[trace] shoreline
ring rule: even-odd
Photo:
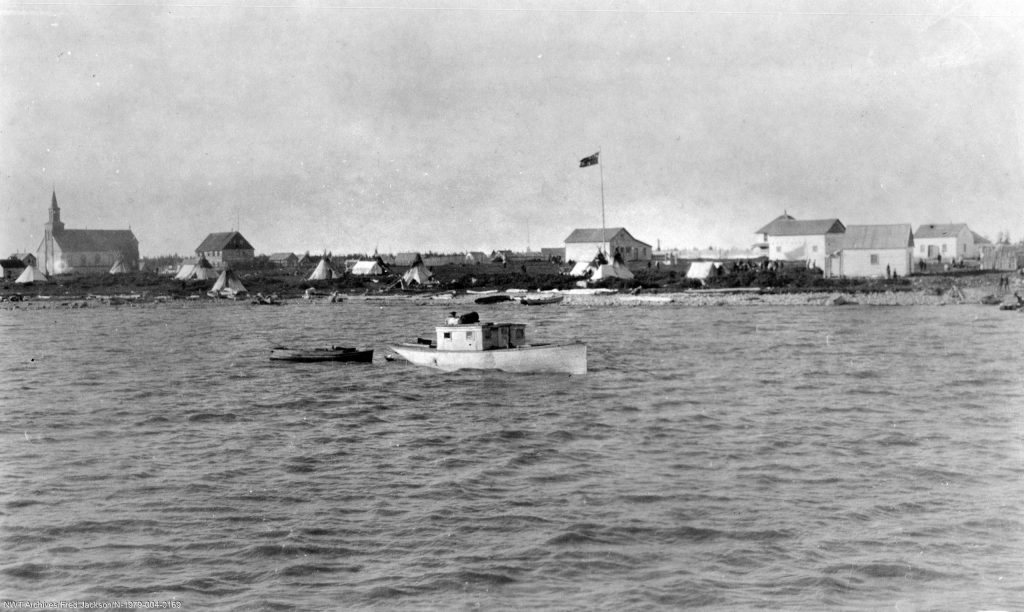
[[[625,293],[599,293],[568,291],[543,293],[564,296],[561,303],[542,306],[524,306],[514,302],[514,298],[526,293],[510,291],[513,301],[501,303],[523,308],[594,307],[735,307],[772,306],[929,306],[1014,304],[1016,300],[1013,295],[1015,288],[1003,292],[989,291],[985,288],[966,288],[939,293],[931,291],[838,292],[807,292],[763,293],[758,290],[691,290],[679,292],[629,294]],[[173,307],[264,307],[251,303],[250,298],[237,300],[202,297],[198,299],[169,299],[164,296],[153,297],[142,294],[112,296],[27,296],[19,302],[0,301],[0,310],[72,309],[113,307],[144,308]],[[474,302],[481,295],[461,293],[439,292],[434,294],[417,294],[343,295],[343,301],[332,303],[325,299],[282,298],[279,305],[335,306],[343,307],[345,303],[372,303],[382,305],[412,304],[419,306],[457,306],[463,309],[485,306]]]

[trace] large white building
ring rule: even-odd
[[[620,255],[623,261],[627,262],[638,261],[651,261],[653,252],[652,245],[636,240],[626,229],[619,227],[602,229],[598,228],[590,228],[576,229],[565,239],[565,261],[584,262],[592,261],[600,250],[610,263],[616,254]]]
[[[804,261],[807,265],[829,271],[831,264],[830,256],[842,247],[842,241],[846,228],[838,219],[806,220],[798,220],[785,213],[757,231],[757,242],[754,246],[771,261]]]

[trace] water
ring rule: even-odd
[[[355,344],[376,346],[429,333],[447,305],[349,303],[255,308],[240,303],[0,312],[0,598],[19,600],[178,600],[184,609],[652,609],[1021,609],[1024,605],[1024,440],[1022,436],[1024,316],[983,306],[931,307],[477,307],[486,320],[522,320],[536,340],[587,340],[591,372],[585,377],[467,372],[443,374],[376,357],[372,365],[271,363],[267,355],[274,344]]]

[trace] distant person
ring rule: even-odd
[[[446,320],[446,325],[459,325],[459,318],[456,312],[452,310]]]

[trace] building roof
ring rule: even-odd
[[[908,224],[893,224],[891,225],[852,225],[847,227],[843,239],[843,248],[848,250],[867,249],[901,249],[913,246],[912,227]]]
[[[959,223],[957,224],[927,224],[919,226],[917,230],[914,234],[915,238],[937,238],[956,237],[963,229],[967,228],[967,224]]]
[[[624,234],[630,239],[646,246],[652,246],[633,237],[625,228],[619,227],[611,228],[582,228],[574,229],[572,233],[565,239],[565,243],[600,243],[609,242],[614,238],[620,234]]]
[[[283,261],[287,260],[291,258],[298,258],[294,253],[282,252],[280,253],[273,253],[268,257],[269,261]]]
[[[62,250],[69,252],[107,252],[116,251],[124,253],[135,252],[138,248],[138,241],[131,230],[84,230],[66,229],[53,234],[53,238]]]
[[[203,242],[197,247],[196,252],[200,253],[212,251],[237,250],[247,249],[254,250],[254,247],[236,230],[231,232],[213,233],[209,234]]]
[[[774,225],[774,224],[786,221],[795,221],[795,218],[789,215],[784,213],[775,219],[765,226],[755,232],[756,234],[775,233],[771,231]]]
[[[394,256],[394,265],[399,266],[411,266],[422,260],[420,253],[416,252],[400,252]]]
[[[766,234],[772,236],[799,236],[820,235],[845,232],[845,226],[837,219],[799,220],[783,215],[757,231],[756,234]]]
[[[11,257],[13,258],[0,259],[0,268],[8,270],[18,268],[25,268],[26,264],[22,261],[15,257]]]
[[[993,243],[990,240],[983,236],[977,233],[972,230],[971,232],[973,236],[974,242],[977,245],[989,245]]]

